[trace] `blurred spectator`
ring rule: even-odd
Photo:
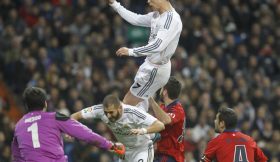
[[[278,0],[264,1],[253,0],[249,1],[233,0],[229,1],[180,0],[171,2],[181,16],[183,23],[183,29],[178,48],[172,60],[172,74],[181,79],[184,86],[181,97],[182,102],[186,111],[186,127],[190,133],[185,136],[188,144],[186,149],[193,152],[186,152],[187,161],[198,161],[204,145],[212,136],[210,132],[213,125],[213,116],[220,107],[226,106],[234,108],[238,114],[238,125],[240,130],[254,138],[265,150],[271,162],[277,162],[280,158],[279,142],[280,114],[280,26],[280,4]],[[139,58],[116,58],[115,53],[119,47],[139,45],[147,40],[148,31],[144,28],[134,28],[124,21],[102,0],[55,0],[47,1],[25,0],[0,0],[0,75],[18,102],[18,105],[22,105],[20,98],[23,90],[26,86],[38,86],[47,90],[49,97],[48,103],[50,111],[59,111],[66,114],[75,112],[87,106],[100,103],[105,95],[112,92],[118,94],[122,98],[132,83],[136,72],[143,59]],[[5,98],[0,97],[0,161],[10,162],[10,142],[14,123],[6,114],[10,109],[10,105]],[[101,162],[112,161],[116,159],[97,149],[76,141],[69,141],[64,145],[70,162],[80,162],[89,160],[96,157]],[[150,9],[143,7],[146,1],[134,0],[121,0],[122,4],[133,11],[140,13],[145,13]],[[93,129],[98,129],[110,137],[110,133],[96,122],[85,123]]]

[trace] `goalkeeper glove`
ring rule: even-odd
[[[118,155],[120,157],[124,157],[125,153],[125,146],[121,143],[113,143],[111,149],[111,151]]]

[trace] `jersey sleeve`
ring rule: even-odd
[[[136,57],[152,55],[152,54],[159,53],[166,49],[166,48],[174,38],[178,34],[181,32],[182,28],[182,26],[181,22],[178,21],[173,19],[173,13],[169,13],[167,16],[163,17],[160,19],[159,30],[154,40],[149,42],[149,43],[141,47],[133,48],[134,49],[129,49],[129,56],[133,56]]]
[[[67,134],[80,140],[82,140],[88,143],[90,143],[96,145],[101,148],[109,150],[111,146],[112,145],[110,141],[107,140],[103,137],[93,132],[89,128],[75,120],[71,119],[67,119],[67,120],[64,118],[59,117],[61,118],[56,118],[56,124],[57,126],[62,132]],[[60,115],[61,117],[61,114]],[[63,120],[60,120],[61,119]]]
[[[153,13],[153,12],[144,15],[138,14],[137,14],[128,10],[122,6],[119,2],[115,1],[111,6],[118,14],[128,22],[133,25],[146,27],[150,27],[151,25],[151,21]]]
[[[215,158],[216,160],[216,153],[217,147],[216,147],[218,144],[218,138],[215,138],[210,141],[208,143],[204,153],[201,159],[199,159],[203,162],[212,162]]]
[[[254,151],[254,155],[256,160],[256,162],[267,162],[268,159],[263,152],[257,145],[255,141],[254,144],[256,146]]]
[[[11,147],[12,155],[12,161],[15,162],[20,162],[25,160],[23,159],[22,158],[20,155],[20,152],[17,140],[18,139],[14,136]]]
[[[82,118],[85,119],[97,118],[101,118],[101,114],[104,112],[103,109],[103,105],[101,104],[97,105],[95,105],[84,109],[82,110],[81,111]]]

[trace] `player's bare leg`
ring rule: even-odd
[[[148,99],[142,99],[144,100],[140,102],[135,106],[145,111],[146,112],[148,112],[149,108],[149,103]]]
[[[123,100],[123,103],[126,104],[134,106],[136,106],[138,103],[143,101],[144,100],[140,98],[133,95],[130,91],[130,89],[126,94]]]

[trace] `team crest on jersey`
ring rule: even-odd
[[[115,134],[124,135],[129,135],[130,133],[130,129],[128,125],[127,125],[126,129],[125,127],[113,129],[112,130]]]
[[[89,107],[91,108],[84,109],[84,113],[88,113],[93,111],[93,107]]]
[[[156,39],[157,34],[151,34],[149,40],[150,41],[154,40],[155,39]]]

